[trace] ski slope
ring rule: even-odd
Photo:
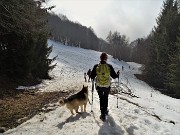
[[[20,125],[16,128],[6,131],[3,135],[180,135],[180,100],[169,97],[158,92],[144,82],[135,78],[134,73],[140,73],[139,69],[140,65],[135,63],[130,62],[128,63],[114,59],[109,55],[108,63],[114,66],[115,71],[121,70],[124,65],[124,71],[121,71],[120,81],[128,86],[138,98],[129,96],[125,94],[113,95],[109,95],[109,115],[106,122],[102,122],[99,118],[100,113],[99,106],[99,100],[96,90],[94,93],[93,112],[91,112],[91,106],[88,102],[87,111],[81,114],[71,115],[70,111],[64,106],[56,106],[56,109],[48,113],[41,113],[35,116],[31,119]],[[73,47],[63,45],[50,40],[48,40],[48,44],[53,46],[53,50],[50,57],[58,56],[55,62],[58,66],[49,73],[55,78],[52,80],[46,80],[41,84],[39,86],[41,92],[52,91],[71,91],[75,93],[81,89],[83,85],[89,86],[89,99],[91,100],[91,82],[84,82],[84,72],[87,72],[89,68],[93,68],[94,64],[99,63],[100,52]],[[117,106],[117,96],[119,97],[118,102],[118,109]],[[115,82],[118,80],[112,80]]]

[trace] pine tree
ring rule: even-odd
[[[169,66],[168,81],[167,85],[170,90],[174,93],[175,93],[176,97],[179,97],[180,99],[180,38],[179,36],[177,43],[176,42],[177,48],[176,53],[174,55],[171,60],[171,64]]]
[[[0,3],[0,48],[0,73],[14,78],[29,78],[33,79],[38,78],[49,78],[48,71],[54,67],[50,65],[53,60],[48,58],[52,48],[47,45],[48,34],[46,21],[47,19],[47,13],[46,9],[40,8],[41,4],[41,1],[25,0],[21,0],[11,1],[1,0]]]
[[[152,40],[152,43],[150,47],[150,60],[147,66],[146,64],[146,68],[148,80],[153,86],[161,88],[167,88],[166,84],[168,83],[168,74],[169,70],[168,68],[171,63],[171,57],[176,49],[176,47],[175,43],[177,40],[178,30],[179,22],[178,17],[178,13],[177,2],[174,2],[174,0],[166,0],[163,5],[162,11],[161,13],[157,19],[157,27],[155,27],[155,29],[153,33],[154,37]]]

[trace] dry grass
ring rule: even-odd
[[[40,112],[41,109],[45,104],[57,102],[60,97],[63,97],[68,95],[68,93],[60,92],[48,92],[38,93],[27,91],[23,91],[11,94],[16,91],[11,89],[10,96],[7,95],[8,91],[3,97],[1,94],[0,101],[0,127],[4,127],[8,129],[11,128],[15,127],[25,121],[18,121],[18,119],[22,118],[27,117],[25,120],[29,119],[35,115]]]

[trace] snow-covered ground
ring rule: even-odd
[[[68,109],[64,106],[62,107],[58,107],[54,110],[48,113],[42,113],[35,116],[31,119],[15,128],[5,132],[4,135],[72,135],[70,134],[77,135],[180,135],[180,100],[169,97],[158,92],[144,82],[135,78],[134,73],[140,73],[139,69],[140,65],[135,63],[128,63],[116,60],[109,56],[108,63],[112,64],[116,71],[120,69],[121,71],[120,82],[125,84],[133,91],[133,95],[138,97],[132,97],[128,95],[118,94],[118,109],[117,106],[117,95],[109,95],[109,115],[106,122],[102,122],[99,118],[100,113],[98,96],[96,90],[94,93],[93,112],[91,112],[91,105],[88,103],[86,112],[72,116]],[[50,81],[45,80],[40,86],[40,91],[69,91],[76,92],[80,90],[84,84],[89,86],[89,98],[91,101],[91,82],[84,82],[84,72],[87,72],[90,68],[92,69],[94,64],[99,63],[100,52],[67,46],[62,45],[58,43],[49,40],[48,44],[53,46],[53,50],[51,57],[58,55],[58,56],[55,62],[57,64],[56,68],[52,70],[50,74],[55,78]],[[122,72],[122,65],[124,69]]]

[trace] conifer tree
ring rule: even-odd
[[[52,59],[48,58],[52,48],[47,45],[48,34],[46,22],[47,18],[47,10],[41,8],[41,1],[25,0],[15,0],[11,1],[1,0],[0,3],[0,61],[0,74],[6,75],[10,77],[19,78],[29,78],[33,79],[38,78],[48,78],[48,71],[55,66],[51,66]]]
[[[171,0],[166,0],[163,5],[162,11],[158,18],[157,19],[157,27],[155,27],[155,29],[153,33],[154,37],[152,40],[152,43],[150,47],[150,59],[148,65],[146,65],[147,76],[148,80],[153,86],[161,88],[167,88],[168,78],[168,74],[169,70],[168,68],[171,63],[171,58],[172,56],[176,51],[177,46],[175,44],[177,40],[177,36],[179,32],[178,28],[179,24],[178,14],[177,1]]]
[[[176,42],[177,47],[177,51],[174,55],[171,60],[171,64],[169,66],[168,81],[167,85],[170,90],[174,93],[175,93],[176,97],[179,97],[180,99],[180,38],[179,36],[177,43]]]

